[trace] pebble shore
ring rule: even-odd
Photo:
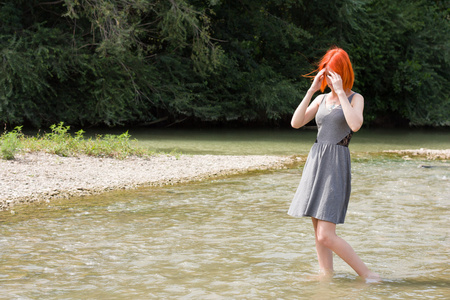
[[[16,204],[43,201],[49,201],[56,198],[69,198],[75,196],[84,196],[97,194],[113,190],[136,188],[142,186],[157,186],[202,180],[222,176],[243,173],[254,170],[282,169],[295,162],[296,158],[290,157],[261,155],[241,156],[219,155],[182,155],[178,156],[164,155],[157,155],[147,158],[132,157],[122,160],[111,158],[99,158],[86,156],[72,157],[65,157],[44,153],[26,153],[17,156],[13,161],[0,160],[0,210],[7,210]]]
[[[408,158],[410,156],[415,157],[419,156],[426,157],[426,159],[431,160],[446,160],[450,159],[450,149],[437,150],[435,149],[428,149],[420,148],[422,149],[402,150],[386,150],[382,152],[389,153],[393,153],[397,154],[404,155],[404,158]]]
[[[132,157],[122,160],[111,158],[100,158],[87,156],[65,157],[42,152],[18,154],[15,159],[9,161],[0,159],[0,211],[9,209],[16,204],[48,201],[58,198],[68,198],[76,196],[85,196],[103,193],[109,191],[123,189],[131,189],[143,186],[158,186],[211,179],[222,176],[245,173],[251,171],[277,169],[282,169],[301,160],[300,158],[281,156],[259,155],[236,156],[228,155],[156,155],[146,158]],[[404,158],[419,156],[432,160],[436,159],[443,160],[450,159],[450,149],[439,150],[420,149],[416,150],[388,150],[383,152],[404,155]]]

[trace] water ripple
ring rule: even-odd
[[[336,258],[336,275],[330,283],[318,282],[310,278],[316,273],[317,265],[311,220],[287,217],[286,212],[300,178],[301,170],[289,170],[173,187],[141,189],[137,191],[106,194],[102,196],[76,199],[69,204],[64,202],[17,208],[15,216],[7,212],[0,212],[0,299],[63,299],[98,298],[119,299],[123,298],[144,299],[176,298],[185,299],[314,298],[318,299],[339,298],[369,299],[442,298],[449,293],[450,274],[448,268],[450,248],[449,233],[449,165],[443,162],[436,162],[436,168],[418,168],[418,161],[375,161],[353,163],[353,188],[346,224],[338,226],[338,231],[355,249],[372,269],[382,274],[385,279],[381,285],[369,286],[362,282],[346,264]]]

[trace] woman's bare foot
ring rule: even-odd
[[[334,271],[332,270],[318,270],[320,271],[316,274],[318,275],[311,276],[310,279],[315,281],[326,282],[331,281],[332,277],[333,279]]]
[[[363,277],[366,283],[377,283],[381,282],[381,278],[379,274],[375,273],[376,272],[368,271],[370,272]]]

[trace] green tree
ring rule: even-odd
[[[195,122],[272,124],[287,121],[311,83],[301,76],[315,69],[314,64],[332,44],[347,50],[353,62],[356,75],[355,89],[363,94],[366,100],[365,118],[366,124],[399,117],[406,119],[413,125],[449,126],[449,1],[403,0],[240,0],[72,0],[56,1],[34,0],[0,0],[0,53],[2,60],[0,76],[0,121],[13,125],[27,122],[39,127],[62,122],[73,125],[99,125],[150,124],[160,122]]]
[[[168,72],[164,56],[172,57],[190,65],[190,73],[205,73],[219,63],[220,50],[210,39],[206,14],[196,10],[183,0],[159,1],[125,0],[109,1],[35,1],[2,1],[0,9],[0,17],[5,21],[0,31],[1,54],[3,62],[0,77],[0,107],[1,121],[14,124],[27,121],[37,126],[64,121],[71,124],[105,124],[112,125],[153,121],[160,112],[173,113],[171,101],[174,95],[185,91],[187,87],[176,87],[161,80],[161,72]]]
[[[360,21],[366,30],[367,36],[350,46],[358,65],[360,78],[358,82],[371,100],[370,114],[372,119],[380,115],[387,115],[390,119],[400,116],[409,120],[411,125],[450,125],[449,64],[449,23],[448,11],[443,10],[438,1],[413,1],[398,1],[376,0],[365,4],[367,19]]]

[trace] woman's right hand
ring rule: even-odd
[[[319,91],[322,84],[322,82],[325,76],[324,74],[326,70],[324,67],[322,70],[318,72],[316,76],[315,76],[312,84],[310,88],[311,91],[315,93],[315,92]]]

